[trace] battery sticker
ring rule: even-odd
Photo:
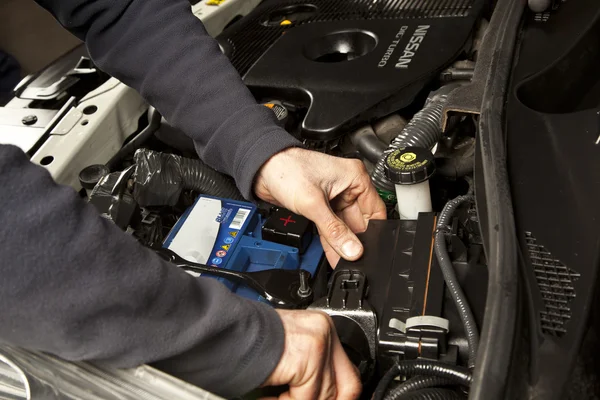
[[[217,257],[222,258],[226,256],[227,252],[223,250],[219,250],[215,253]]]
[[[248,216],[252,210],[248,209],[240,208],[235,215],[234,219],[233,220],[229,226],[230,229],[237,229],[237,230],[241,229],[245,222]]]
[[[164,246],[172,250],[186,260],[203,264],[211,263],[218,265],[226,265],[237,244],[248,226],[255,212],[256,208],[253,204],[231,200],[222,199],[205,196],[200,196],[194,204],[178,221],[165,241]]]

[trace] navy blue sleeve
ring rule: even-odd
[[[69,360],[99,361],[115,367],[128,367],[155,362],[162,369],[210,391],[225,396],[240,395],[260,385],[269,376],[282,355],[284,335],[282,324],[276,312],[267,305],[238,297],[230,292],[218,281],[208,278],[195,278],[165,262],[99,215],[93,207],[83,202],[71,187],[57,185],[46,170],[31,163],[20,149],[12,146],[0,145],[0,317],[0,342],[52,353]]]
[[[209,279],[196,279],[167,264],[112,225],[103,220],[69,188],[56,185],[46,171],[34,165],[16,148],[0,145],[0,254],[2,278],[0,282],[0,341],[56,354],[70,360],[102,361],[116,367],[127,367],[145,363],[152,363],[193,383],[224,396],[238,395],[260,385],[275,367],[283,350],[284,332],[278,315],[269,307],[234,296],[219,283]],[[90,55],[100,68],[138,91],[174,125],[193,138],[199,154],[209,165],[234,177],[241,191],[247,198],[251,198],[253,179],[260,166],[277,151],[300,144],[276,125],[270,110],[258,105],[216,43],[206,32],[201,22],[193,17],[187,0],[37,0],[70,31],[86,42]]]
[[[54,14],[60,23],[85,42],[92,58],[101,69],[135,89],[171,123],[193,139],[200,157],[210,166],[233,177],[245,198],[251,198],[253,179],[260,167],[274,154],[286,148],[301,144],[276,124],[272,112],[264,106],[258,105],[234,68],[220,50],[215,40],[208,35],[202,24],[192,13],[188,0],[35,0]]]

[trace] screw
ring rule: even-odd
[[[307,274],[306,272],[301,270],[299,273],[300,281],[300,286],[298,290],[298,295],[303,298],[304,298],[308,297],[312,295],[312,291],[310,287],[308,281]]]
[[[38,120],[37,116],[35,115],[28,115],[22,118],[22,123],[25,125],[34,125]]]

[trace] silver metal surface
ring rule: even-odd
[[[158,400],[223,400],[219,397],[147,366],[123,370],[111,369],[92,364],[67,362],[56,357],[36,352],[32,352],[8,346],[0,346],[0,399],[21,400]]]
[[[0,108],[0,144],[10,144],[21,148],[24,152],[28,152],[32,150],[68,111],[76,103],[73,97],[59,110],[33,109],[7,108],[9,107]]]

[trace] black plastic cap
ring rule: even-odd
[[[271,215],[262,228],[262,239],[264,240],[298,248],[301,254],[307,249],[312,239],[313,223],[307,219],[286,209],[280,208]]]
[[[428,149],[416,147],[408,147],[395,150],[387,156],[384,165],[386,176],[393,184],[403,184],[407,185],[420,183],[426,181],[434,174],[435,170],[434,156]]]
[[[84,189],[89,190],[93,189],[96,185],[102,178],[110,173],[109,167],[101,164],[94,164],[96,165],[91,165],[83,169],[79,174],[79,180],[81,185]]]

